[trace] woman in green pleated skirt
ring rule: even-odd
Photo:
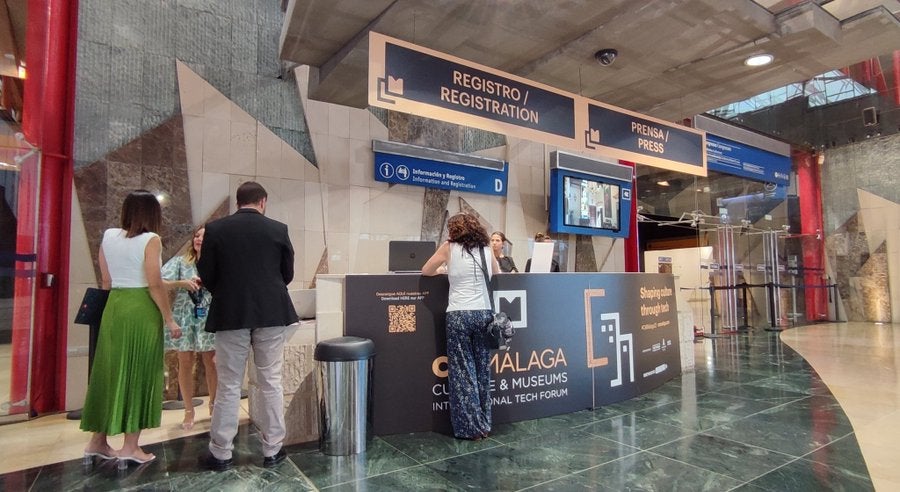
[[[124,469],[131,463],[143,464],[155,460],[155,455],[143,451],[138,443],[142,429],[158,427],[161,422],[163,378],[163,325],[167,328],[173,340],[181,337],[181,328],[174,319],[161,274],[161,240],[157,233],[161,226],[161,208],[155,195],[145,190],[136,190],[128,195],[123,203],[120,227],[105,230],[98,256],[102,289],[111,290],[102,316],[95,356],[91,370],[80,428],[93,433],[84,451],[85,460],[102,459],[117,459],[119,468]],[[125,433],[122,449],[112,449],[107,436]]]
[[[147,288],[113,288],[103,314],[80,429],[111,435],[136,432],[142,429],[158,427],[161,423],[163,381],[163,319]]]

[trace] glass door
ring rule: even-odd
[[[14,129],[5,126],[0,132],[0,423],[28,419],[30,412],[29,384],[32,345],[33,304],[35,288],[37,213],[40,154],[14,133]]]

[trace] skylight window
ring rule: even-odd
[[[710,111],[710,113],[721,118],[730,119],[742,114],[756,111],[784,103],[789,100],[799,97],[808,96],[808,107],[817,107],[877,92],[860,84],[839,70],[834,70],[818,76],[804,83],[794,83],[757,95],[745,100],[732,103]]]

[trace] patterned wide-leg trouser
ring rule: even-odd
[[[450,405],[451,422],[455,437],[469,439],[482,437],[491,431],[490,360],[490,351],[484,328],[492,317],[491,310],[478,310],[476,311],[449,311],[446,316],[447,352],[449,369]]]

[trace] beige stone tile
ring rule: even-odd
[[[289,284],[289,288],[303,288],[313,276],[313,272],[306,269],[305,249],[305,237],[306,233],[303,229],[289,227],[289,234],[292,245],[294,249],[294,280]]]
[[[345,274],[350,272],[350,236],[348,233],[332,232],[327,232],[325,236],[328,250],[328,259],[329,273]]]
[[[180,61],[176,61],[178,88],[180,99],[181,111],[182,115],[203,116],[205,108],[204,99],[204,90],[208,83]]]
[[[316,336],[319,341],[343,336],[344,312],[318,312],[316,322]]]
[[[351,185],[364,186],[370,186],[375,183],[374,172],[374,155],[371,145],[371,141],[365,140],[360,140],[352,138],[348,140],[349,150],[349,182]]]
[[[202,120],[203,124],[203,139],[202,154],[203,170],[209,172],[238,173],[238,169],[232,169],[230,155],[230,121],[224,120],[216,120],[206,118]],[[255,168],[251,172],[255,172]]]
[[[307,182],[304,183],[305,187],[305,197],[304,222],[306,231],[324,231],[324,207],[323,202],[325,197],[323,190],[325,186],[315,182]]]
[[[205,83],[203,90],[204,104],[203,114],[205,118],[226,121],[232,121],[231,114],[233,103],[223,94],[216,89],[209,83]]]
[[[309,65],[300,65],[293,69],[296,83],[297,91],[301,98],[304,108],[307,106],[310,69]]]
[[[76,356],[68,355],[66,359],[66,395],[65,408],[71,410],[82,408],[86,392],[89,374],[88,371],[89,362],[88,351],[88,342],[86,341],[79,346],[70,344],[69,349],[78,348],[80,352],[85,354]],[[86,326],[76,325],[86,333],[89,328]]]
[[[221,204],[224,201],[229,204],[229,211],[233,212],[235,207],[234,200],[234,195],[237,185],[232,189],[231,184],[231,178],[228,174],[208,172],[201,173],[201,192],[197,195],[200,199],[199,207],[195,207],[195,223],[199,223],[204,221],[208,221],[212,214]]]
[[[315,167],[300,153],[286,142],[279,140],[280,144],[280,177],[295,180],[308,180],[307,171],[310,167],[315,170]],[[318,172],[317,169],[313,180],[318,182]]]
[[[282,145],[286,145],[282,140],[264,125],[260,123],[256,123],[256,164],[257,168],[256,175],[277,178],[282,178]]]
[[[72,193],[72,217],[70,241],[70,257],[69,280],[70,284],[89,284],[94,287],[99,281],[94,268],[93,255],[90,248],[77,193]]]
[[[235,122],[251,125],[256,125],[259,121],[254,117],[248,113],[234,102],[230,101],[231,102],[230,113],[230,121]]]
[[[201,117],[188,115],[182,115],[182,121],[184,133],[186,157],[186,162],[188,170],[202,170],[203,158],[203,149],[205,120]]]
[[[369,233],[370,215],[369,210],[370,188],[362,186],[350,186],[349,223],[349,232],[358,233]]]
[[[382,274],[388,272],[388,261],[389,239],[374,239],[360,238],[357,242],[357,248],[351,264],[354,272],[374,274]]]
[[[330,130],[329,119],[329,108],[331,104],[313,100],[307,100],[305,108],[307,125],[311,134],[328,135]]]
[[[387,141],[389,134],[387,127],[373,114],[367,110],[368,114],[369,122],[370,138],[373,140],[380,140]]]
[[[325,234],[321,231],[310,231],[308,229],[303,238],[303,269],[306,274],[304,279],[309,280],[313,278],[317,271],[318,266],[326,247]]]
[[[381,234],[393,237],[398,236],[418,235],[421,230],[424,192],[420,189],[406,192],[398,190],[378,195],[373,195],[369,203],[370,223],[370,233],[375,234]]]
[[[322,185],[327,192],[324,202],[326,206],[325,216],[326,220],[325,230],[331,233],[348,233],[350,224],[350,192],[349,185]]]
[[[279,189],[278,198],[280,202],[279,206],[283,220],[290,228],[303,229],[305,226],[305,183],[301,181],[283,179],[278,182]]]
[[[345,106],[334,104],[328,104],[328,134],[333,137],[344,138],[350,138],[350,108]]]
[[[320,168],[322,175],[322,182],[330,184],[345,185],[350,182],[350,142],[348,138],[329,136],[328,141],[328,147],[327,160],[323,162],[319,160]]]
[[[370,118],[371,112],[366,109],[362,109],[350,108],[349,113],[349,138],[370,141]]]
[[[242,173],[254,174],[258,174],[256,157],[257,147],[257,124],[232,121],[230,125],[229,157],[230,161],[229,169]]]

